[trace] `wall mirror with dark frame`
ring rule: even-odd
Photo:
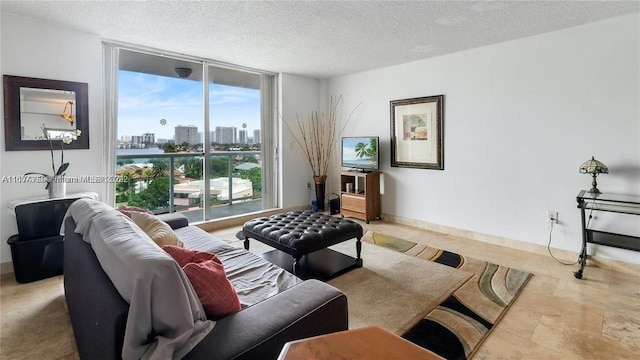
[[[72,137],[73,141],[64,145],[64,149],[89,149],[88,84],[84,83],[4,75],[3,79],[4,93],[5,151],[37,150],[50,150],[50,143],[48,139],[58,139],[66,134]],[[75,130],[80,130],[80,136],[75,136]]]

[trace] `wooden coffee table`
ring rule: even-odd
[[[339,332],[288,342],[283,347],[278,360],[323,360],[346,359],[395,359],[430,360],[443,358],[400,337],[377,327],[367,327]]]

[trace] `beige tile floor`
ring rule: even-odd
[[[583,280],[576,280],[571,273],[577,267],[561,265],[547,255],[541,255],[383,221],[375,221],[368,224],[361,223],[365,228],[481,259],[531,272],[535,274],[474,357],[476,359],[637,359],[640,352],[640,267],[613,261],[595,260],[589,261]],[[77,359],[74,342],[68,319],[62,286],[62,276],[27,284],[16,284],[11,274],[2,276],[0,287],[0,359]],[[235,236],[240,227],[233,226],[211,232],[216,236],[240,246]],[[254,241],[251,250],[264,250]]]

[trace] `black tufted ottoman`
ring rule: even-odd
[[[249,237],[278,249],[263,255],[263,258],[291,272],[304,279],[311,278],[326,280],[341,274],[349,270],[362,266],[361,251],[361,238],[364,234],[361,226],[353,221],[320,213],[314,213],[310,211],[294,211],[265,217],[253,219],[245,223],[243,227],[245,249],[249,250]],[[356,238],[356,258],[326,248],[333,245]]]

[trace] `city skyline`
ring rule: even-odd
[[[119,75],[118,125],[117,138],[122,140],[122,136],[141,136],[145,133],[154,133],[156,139],[174,140],[175,126],[196,126],[199,130],[204,129],[202,109],[203,105],[202,86],[201,82],[185,79],[167,77],[120,70]],[[246,123],[246,130],[252,132],[260,129],[260,90],[250,89],[217,84],[211,84],[209,100],[210,112],[210,130],[212,131],[217,127],[234,127],[241,129]]]
[[[198,131],[198,127],[192,125],[186,126],[179,125],[174,128],[174,135],[171,139],[155,137],[155,133],[144,133],[141,135],[136,135],[124,134],[119,136],[116,140],[117,143],[128,144],[145,144],[149,145],[156,144],[163,144],[169,141],[179,144],[185,142],[193,144],[198,144],[203,143],[203,131]],[[223,127],[217,126],[214,131],[210,131],[210,143],[227,143],[250,144],[260,142],[260,130],[253,130],[251,137],[249,130],[243,129],[239,129],[236,127]],[[174,140],[180,137],[176,133],[183,131],[185,127],[195,129],[195,142],[191,141],[181,141],[185,139]]]

